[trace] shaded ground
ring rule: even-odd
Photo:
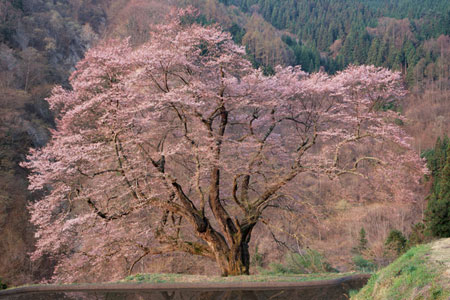
[[[336,279],[301,282],[235,282],[207,283],[122,283],[54,286],[56,285],[46,285],[23,287],[0,291],[0,299],[22,300],[27,299],[106,299],[110,300],[127,299],[177,300],[198,299],[205,300],[220,299],[224,300],[231,299],[265,300],[274,299],[335,300],[348,299],[349,290],[360,289],[367,281],[370,275],[354,275]]]

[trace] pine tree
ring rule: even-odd
[[[370,65],[376,65],[377,61],[377,56],[379,49],[380,45],[380,41],[378,38],[374,38],[372,41],[368,54],[367,60],[367,64]]]
[[[364,228],[365,227],[362,227],[359,233],[358,245],[351,250],[356,254],[357,254],[361,255],[363,251],[367,249],[368,243],[368,241],[366,237],[366,232]]]
[[[432,234],[437,237],[450,237],[450,145],[447,148],[447,159],[437,184],[430,198],[428,203],[427,214],[427,220],[428,226]]]
[[[398,256],[405,252],[407,249],[407,240],[406,238],[401,231],[397,230],[393,229],[395,230],[391,230],[385,242],[385,246],[387,251],[390,252],[396,256]]]
[[[427,166],[430,171],[433,178],[433,185],[432,192],[438,194],[439,194],[439,190],[441,174],[447,160],[446,150],[450,146],[450,142],[449,137],[445,136],[441,139],[439,136],[437,139],[434,148],[424,151],[421,156],[427,160]]]

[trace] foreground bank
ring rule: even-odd
[[[439,300],[446,300],[450,299],[450,238],[439,240],[429,244],[415,247],[410,250],[390,265],[373,275],[366,286],[356,295],[351,298],[353,300],[380,300],[384,299],[397,300],[409,299],[414,300],[424,300],[428,299]]]

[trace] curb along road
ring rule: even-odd
[[[0,291],[0,299],[6,299],[7,296],[15,296],[23,294],[74,292],[131,292],[186,291],[209,291],[248,290],[256,291],[273,290],[298,289],[320,288],[331,287],[354,282],[366,281],[370,278],[370,274],[360,274],[329,280],[324,280],[297,282],[244,282],[222,283],[128,283],[85,284],[69,285],[42,285],[21,287]]]

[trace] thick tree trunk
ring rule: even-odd
[[[238,226],[237,231],[232,237],[232,243],[228,249],[224,252],[216,253],[216,261],[221,270],[223,276],[228,276],[249,275],[250,269],[250,262],[249,243],[251,238],[251,234],[253,229],[257,222],[255,221],[256,219],[249,222],[247,221],[242,224],[237,223]]]
[[[250,267],[250,256],[247,242],[243,242],[239,245],[235,245],[226,253],[216,253],[216,260],[221,270],[223,276],[230,276],[249,275]]]
[[[229,275],[231,276],[244,275],[249,275],[250,261],[250,256],[248,244],[247,242],[242,242],[236,250],[231,252],[231,258],[229,264]]]

